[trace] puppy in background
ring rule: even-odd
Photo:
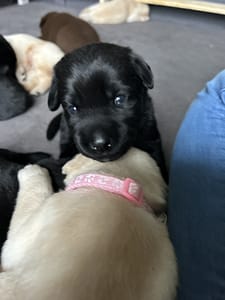
[[[89,24],[85,21],[72,15],[67,13],[50,12],[42,17],[40,24],[41,34],[41,38],[45,40],[53,42],[59,46],[65,53],[71,52],[73,50],[85,45],[93,43],[100,42],[100,39],[95,29]]]
[[[33,104],[33,100],[29,94],[25,91],[23,87],[16,78],[16,66],[17,62],[15,53],[13,49],[4,37],[0,34],[0,121],[6,120],[14,117],[19,115],[23,113]]]
[[[166,225],[157,216],[165,209],[165,184],[155,162],[143,151],[133,148],[117,161],[102,163],[78,154],[74,159],[64,165],[63,171],[66,175],[66,190],[53,195],[49,176],[46,170],[36,165],[30,165],[19,172],[19,181],[20,187],[15,211],[11,223],[8,238],[3,248],[2,259],[2,267],[3,271],[0,275],[0,300],[7,300],[50,300],[107,300],[173,300],[175,296],[177,277],[176,262],[173,248],[169,239]]]
[[[53,43],[45,41],[27,34],[15,34],[11,35],[5,36],[5,38],[14,50],[16,54],[17,59],[17,63],[16,76],[18,80],[31,95],[35,95],[44,94],[49,88],[51,84],[53,73],[53,67],[64,55],[63,51],[59,47]]]
[[[100,0],[99,3],[90,6],[82,10],[79,17],[89,22],[96,24],[116,24],[126,22],[143,22],[149,20],[149,16],[150,8],[148,4],[139,3],[135,0],[112,0],[110,1]]]

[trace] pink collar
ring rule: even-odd
[[[93,187],[97,188],[113,193],[117,194],[125,198],[138,206],[143,206],[143,193],[142,189],[139,184],[130,178],[126,178],[122,180],[112,176],[98,174],[92,173],[84,174],[78,176],[66,187],[66,191],[69,191],[77,189],[81,187]]]

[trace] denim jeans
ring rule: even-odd
[[[205,85],[207,86],[199,93],[187,112],[176,137],[171,163],[170,174],[168,208],[168,225],[171,238],[174,245],[178,263],[179,277],[178,300],[225,300],[225,69]]]

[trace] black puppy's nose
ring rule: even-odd
[[[101,153],[105,152],[110,151],[112,147],[112,143],[110,139],[103,134],[97,133],[99,134],[95,134],[92,141],[90,143],[90,147],[93,151]]]

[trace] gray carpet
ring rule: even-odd
[[[158,122],[168,163],[170,158],[173,143],[179,125],[189,104],[204,84],[208,80],[225,67],[225,17],[221,16],[157,7],[152,7],[150,22],[114,25],[101,25],[95,26],[101,37],[102,41],[111,42],[132,47],[138,53],[143,56],[152,68],[155,78],[155,87],[151,94],[154,101]],[[35,104],[27,113],[10,120],[0,122],[0,147],[18,151],[46,151],[58,155],[58,136],[53,142],[48,142],[45,137],[47,125],[54,114],[48,111],[47,102],[47,95],[36,99]],[[22,6],[9,6],[0,9],[0,33],[9,34],[22,32],[39,36],[39,30],[38,24],[42,15],[50,11],[68,11],[76,16],[81,8],[88,4],[88,1],[66,1],[66,7],[41,1]]]

